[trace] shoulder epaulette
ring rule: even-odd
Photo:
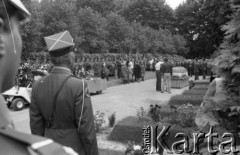
[[[48,139],[41,137],[27,134],[16,131],[12,129],[0,129],[0,135],[3,135],[11,139],[20,142],[18,143],[22,143],[28,146],[27,150],[28,149],[30,149],[44,155],[46,154],[51,155],[58,153],[65,155],[67,155],[67,154],[64,149],[60,144],[54,142],[50,139]]]

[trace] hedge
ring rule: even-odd
[[[194,90],[207,90],[209,86],[207,85],[197,85],[192,88]]]
[[[182,95],[205,95],[207,91],[206,89],[190,89],[192,90],[187,90],[182,93]]]
[[[198,106],[202,103],[204,95],[175,95],[177,96],[173,96],[170,100],[168,104],[171,105],[178,106],[189,103],[190,104],[192,104],[194,106]]]
[[[141,144],[143,139],[143,128],[149,125],[153,127],[154,130],[153,135],[154,133],[153,137],[157,137],[161,131],[163,127],[163,124],[148,124],[144,123],[141,121],[136,117],[131,116],[127,118],[126,118],[121,121],[116,125],[115,126],[108,138],[108,140],[113,141],[121,142],[122,143],[126,143],[129,141],[133,141],[137,144]],[[167,135],[165,137],[164,135],[164,140],[168,146],[170,146],[175,142],[182,140],[182,137],[175,137],[177,133],[184,133],[188,135],[189,136],[191,136],[194,130],[196,130],[196,127],[186,128],[179,125],[173,125],[169,130]],[[156,131],[157,129],[157,133]]]
[[[125,143],[126,143],[129,141],[134,141],[137,143],[141,143],[142,141],[142,132],[143,132],[142,128],[145,126],[143,122],[141,121],[136,117],[127,117],[116,124],[114,128],[110,134],[108,138],[109,140],[114,141]]]

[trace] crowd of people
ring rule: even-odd
[[[73,74],[77,77],[84,78],[96,77],[100,77],[103,79],[109,80],[109,77],[112,77],[116,79],[122,79],[122,83],[128,83],[136,81],[144,81],[145,71],[155,71],[154,65],[155,65],[157,59],[156,57],[150,58],[137,58],[139,59],[133,58],[131,59],[123,57],[117,57],[119,58],[113,57],[99,58],[89,57],[81,57],[76,59],[75,64],[71,69]],[[52,63],[47,59],[42,60],[36,59],[32,59],[28,58],[22,62],[18,70],[18,73],[16,77],[16,84],[20,86],[26,87],[29,82],[33,81],[33,75],[32,71],[40,71],[46,74],[50,73],[50,72],[53,67]],[[171,62],[177,61],[186,61],[182,57],[178,56],[170,56],[169,58]]]
[[[121,57],[116,58],[118,59],[112,58],[104,58],[100,59],[88,58],[77,58],[75,63],[72,69],[73,74],[77,77],[84,78],[96,77],[100,77],[103,79],[109,80],[109,77],[112,77],[116,79],[122,79],[123,84],[138,81],[144,81],[145,77],[145,71],[156,71],[156,65],[161,59],[163,63],[163,58],[155,57],[147,59],[145,58],[138,59],[134,58],[130,59],[131,60]],[[213,67],[211,59],[184,59],[181,57],[168,57],[168,62],[174,67],[180,66],[186,68],[190,77],[195,76],[195,80],[199,80],[199,76],[203,76],[203,80],[208,76],[213,76],[212,67]],[[25,87],[29,84],[29,82],[33,81],[33,75],[32,71],[41,71],[46,75],[50,72],[53,67],[52,63],[49,60],[45,59],[43,61],[31,59],[27,59],[26,61],[22,62],[19,68],[18,73],[16,77],[16,85],[20,86]]]

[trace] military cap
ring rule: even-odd
[[[74,45],[73,39],[69,31],[65,31],[60,33],[52,35],[53,36],[44,37],[45,41],[46,42],[48,51],[51,56],[62,56],[68,53],[74,49]]]
[[[13,10],[16,11],[20,14],[19,15],[20,21],[23,21],[28,20],[31,14],[30,13],[22,3],[20,0],[3,0],[4,6],[6,7],[7,5],[5,4],[9,4],[9,5],[14,7],[17,8]],[[7,7],[6,9],[8,10]]]

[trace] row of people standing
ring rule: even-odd
[[[181,66],[186,68],[188,71],[189,76],[193,77],[192,76],[194,75],[195,76],[195,80],[198,80],[199,78],[199,76],[203,76],[203,79],[206,79],[206,76],[211,76],[211,74],[213,74],[212,70],[213,66],[212,61],[209,59],[195,59],[193,60],[177,61],[175,65],[177,66]]]
[[[143,61],[136,61],[133,59],[130,61],[122,61],[121,70],[122,77],[123,83],[127,83],[137,81],[139,82],[140,80],[144,81],[145,73],[145,66]]]
[[[128,82],[139,81],[140,79],[144,80],[145,71],[146,65],[145,61],[141,60],[142,61],[135,61],[135,59],[133,59],[129,61],[127,61],[123,59],[113,60],[111,61],[103,59],[104,60],[99,60],[95,59],[97,60],[78,60],[75,64],[73,68],[73,72],[75,76],[81,77],[85,77],[88,75],[96,77],[101,77],[102,79],[107,78],[105,79],[109,80],[109,77],[114,77],[115,79],[122,78],[125,83]]]

